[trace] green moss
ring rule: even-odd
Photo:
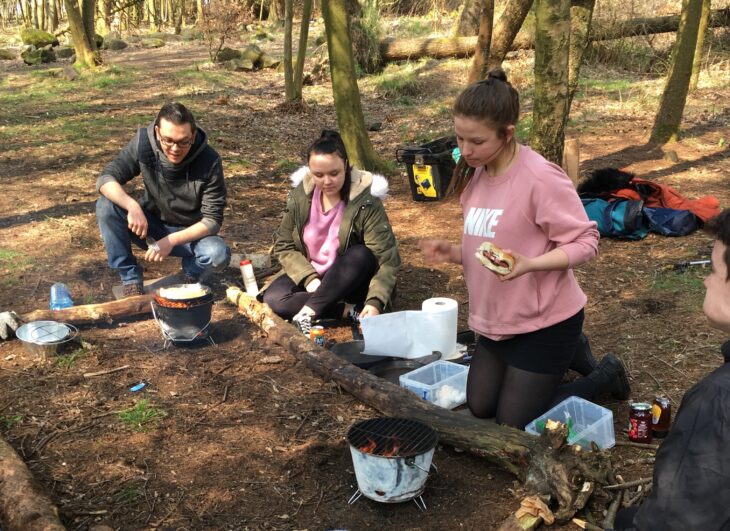
[[[56,37],[50,33],[39,29],[31,28],[22,28],[20,31],[20,36],[22,40],[23,44],[36,46],[37,48],[58,43]]]
[[[379,94],[388,99],[397,100],[404,97],[413,97],[417,95],[419,91],[417,75],[420,66],[419,63],[409,63],[403,64],[391,64],[386,67],[383,72],[371,78]]]

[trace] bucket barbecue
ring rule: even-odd
[[[155,291],[154,298],[151,302],[154,317],[160,326],[164,338],[174,344],[180,343],[185,344],[209,340],[213,300],[213,296],[209,288],[200,284],[180,284],[159,289]]]
[[[373,500],[388,503],[394,503],[413,500],[419,508],[425,509],[425,503],[421,497],[429,473],[434,452],[439,437],[432,428],[418,421],[394,417],[383,417],[362,421],[352,426],[347,435],[358,485],[358,490],[348,502],[352,504],[363,495]]]

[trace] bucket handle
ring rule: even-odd
[[[192,338],[172,338],[167,332],[163,326],[162,321],[158,317],[156,313],[153,301],[150,302],[150,303],[154,320],[156,321],[160,328],[162,334],[166,341],[175,342],[190,342],[198,340],[198,336],[211,325],[212,319],[208,321],[208,323],[198,330]]]
[[[42,342],[38,341],[38,338],[31,338],[28,342],[36,345],[43,346],[48,346],[59,345],[68,342],[73,341],[77,339],[79,335],[79,331],[77,327],[69,323],[62,323],[61,324],[67,327],[70,332],[68,336],[62,339],[56,341],[50,342]]]
[[[432,467],[437,474],[438,470],[436,466],[433,462],[430,465],[429,469],[425,469],[415,463],[415,457],[406,457],[405,460],[405,464],[410,467],[415,467],[429,475]]]

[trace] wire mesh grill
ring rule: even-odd
[[[347,435],[348,443],[364,453],[387,457],[409,457],[419,455],[428,451],[435,447],[438,439],[437,432],[425,424],[411,419],[392,417],[380,417],[359,422],[351,427]]]

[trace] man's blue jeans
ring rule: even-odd
[[[116,205],[105,197],[100,197],[96,203],[96,216],[107,253],[110,267],[118,271],[123,283],[143,282],[143,272],[132,251],[131,243],[146,251],[147,247],[145,242],[129,230],[126,210]],[[176,246],[172,249],[170,256],[182,257],[182,271],[194,278],[198,278],[206,271],[220,271],[226,268],[230,260],[230,250],[222,238],[215,236],[208,236],[199,240]],[[149,212],[145,211],[148,224],[148,235],[158,241],[169,234],[182,230],[187,227],[166,224]]]

